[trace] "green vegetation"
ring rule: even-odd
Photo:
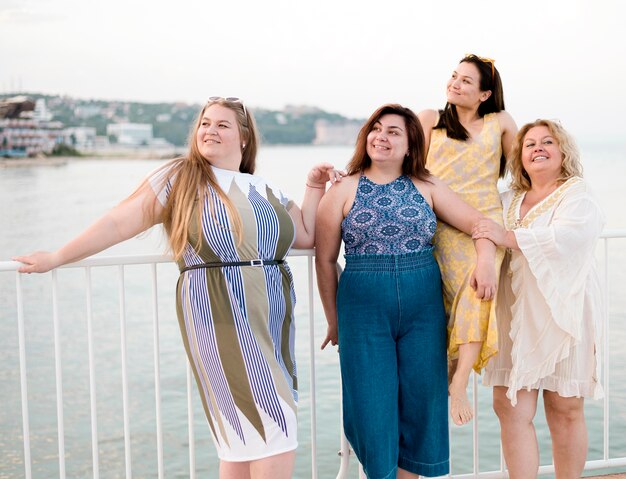
[[[52,153],[48,156],[61,156],[65,157],[72,156],[82,156],[81,153],[71,146],[64,144],[57,144],[53,149]]]
[[[124,122],[153,124],[153,137],[164,139],[178,147],[186,144],[190,127],[201,107],[199,104],[170,103],[146,103],[96,100],[83,100],[67,97],[29,93],[20,93],[36,101],[39,97],[45,99],[47,108],[53,115],[52,120],[61,122],[66,127],[94,127],[98,136],[106,136],[106,126],[111,123]],[[339,122],[349,120],[341,115],[324,112],[316,108],[291,106],[282,111],[275,111],[258,108],[252,108],[264,144],[309,144],[316,138],[315,121],[322,119],[332,122]],[[16,96],[16,94],[2,94],[0,98]]]

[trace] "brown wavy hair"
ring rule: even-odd
[[[582,177],[582,166],[580,160],[580,153],[573,138],[558,122],[545,119],[538,119],[533,122],[528,123],[521,127],[514,140],[508,160],[508,166],[511,173],[511,178],[510,187],[516,191],[527,191],[531,189],[531,180],[524,168],[522,162],[522,153],[524,138],[530,129],[539,126],[546,126],[558,144],[563,157],[560,177],[558,181],[563,182],[573,177]]]
[[[208,102],[199,113],[190,131],[188,139],[189,150],[187,155],[174,159],[162,168],[168,170],[163,186],[167,181],[171,180],[171,189],[162,214],[162,221],[167,234],[171,251],[176,261],[181,258],[189,238],[189,231],[195,221],[196,230],[201,231],[201,222],[205,201],[211,188],[217,193],[225,205],[236,236],[241,241],[242,224],[240,215],[218,184],[209,162],[199,151],[196,138],[205,111],[211,106],[217,104],[232,110],[235,114],[242,144],[242,160],[239,168],[240,172],[253,174],[255,170],[259,136],[253,116],[241,102],[222,99]],[[193,246],[198,251],[203,237],[199,235]]]
[[[372,161],[367,152],[367,137],[381,117],[388,114],[395,114],[404,118],[408,139],[408,143],[409,147],[408,154],[404,159],[402,166],[402,173],[423,180],[428,180],[430,174],[425,165],[426,161],[424,149],[424,133],[420,122],[416,114],[411,110],[398,104],[386,104],[377,109],[368,119],[359,132],[356,142],[354,154],[346,168],[348,175],[362,172],[370,166]]]

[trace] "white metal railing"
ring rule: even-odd
[[[93,297],[91,270],[97,267],[117,267],[119,307],[123,422],[125,475],[128,479],[132,478],[131,435],[129,424],[127,361],[126,353],[125,266],[144,264],[150,265],[153,352],[154,364],[154,386],[155,390],[157,466],[159,479],[164,478],[163,430],[161,404],[161,387],[157,274],[157,264],[171,262],[170,257],[158,255],[139,256],[93,257],[61,268],[83,268],[85,275],[86,309],[92,458],[92,478],[97,479],[100,473],[97,411],[96,404],[96,377],[94,365],[94,344],[92,295]],[[314,283],[313,250],[293,250],[290,257],[305,257],[307,266],[309,337],[308,353],[311,420],[310,431],[311,450],[310,454],[312,478],[318,478],[317,453],[317,416],[315,360],[316,356],[314,309],[316,288]],[[25,342],[23,283],[25,277],[14,272],[16,284],[16,310],[17,318],[23,442],[23,456],[24,478],[32,479],[32,463],[30,437],[28,386],[26,367],[27,360]],[[63,407],[62,354],[60,342],[58,305],[59,283],[56,269],[51,272],[52,288],[52,309],[56,394],[59,477],[65,479],[66,475],[65,424]],[[603,382],[606,393],[603,405],[603,456],[601,460],[586,461],[585,471],[626,467],[626,457],[609,457],[609,323],[605,327],[603,351]],[[479,416],[475,413],[475,419],[472,423],[472,446],[473,468],[470,474],[459,474],[452,476],[461,479],[476,477],[494,479],[507,477],[504,461],[500,452],[500,469],[480,472],[479,465]],[[188,363],[186,367],[187,385],[189,478],[196,478],[196,456],[192,399],[194,392],[191,369]],[[626,238],[626,230],[607,230],[602,235],[604,258],[605,302],[608,314],[609,300],[609,272],[610,266],[609,241]],[[337,439],[340,447],[337,479],[348,478],[350,455],[349,443],[341,433]],[[0,273],[8,273],[16,271],[20,264],[13,261],[0,262]],[[473,381],[473,398],[474,410],[478,412],[477,378],[474,374]],[[539,474],[548,474],[555,472],[552,465],[540,466]]]

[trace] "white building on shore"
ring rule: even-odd
[[[96,127],[69,127],[64,130],[64,143],[80,151],[89,151],[96,148]]]
[[[107,135],[110,137],[115,137],[115,141],[111,141],[121,146],[136,147],[150,145],[153,141],[153,128],[151,124],[127,123],[114,123],[107,125]]]
[[[315,127],[316,135],[313,143],[316,145],[354,145],[361,126],[362,122],[354,120],[338,121],[340,122],[321,119],[315,122]]]

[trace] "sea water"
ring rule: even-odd
[[[82,158],[55,167],[43,166],[0,169],[0,261],[39,249],[55,250],[134,190],[135,185],[165,161]],[[23,286],[33,477],[59,476],[51,294],[50,274],[20,277]],[[63,380],[66,464],[67,478],[90,477],[92,468],[85,279],[82,270],[58,270],[60,287],[58,301]],[[123,434],[119,306],[117,268],[92,268],[94,356],[98,426],[100,477],[123,477],[125,465]],[[146,331],[151,331],[150,285],[145,284],[148,266],[125,267],[125,303],[132,466],[134,477],[157,477],[153,344]],[[159,313],[164,465],[165,477],[189,477],[185,356],[174,310],[175,265],[159,265]],[[15,274],[0,272],[0,479],[24,477],[15,290]],[[626,340],[626,296],[623,288],[626,265],[626,240],[612,242],[610,271],[611,305],[610,449],[611,456],[626,456],[626,362],[622,346]],[[337,351],[330,347],[316,354],[317,442],[318,478],[334,477],[339,469],[340,395]],[[342,169],[353,151],[350,147],[281,146],[261,148],[257,171],[298,202],[302,199],[307,171],[317,162],[328,161]],[[607,217],[607,228],[626,228],[625,193],[622,180],[626,177],[625,145],[582,145],[585,176],[594,188]],[[311,477],[310,438],[309,340],[306,259],[293,257],[290,261],[296,284],[298,334],[296,344],[300,383],[299,448],[295,478]],[[478,386],[479,461],[481,471],[500,468],[499,427],[490,404],[490,389]],[[192,397],[197,477],[217,477],[217,461],[200,402],[195,391]],[[140,236],[103,252],[101,256],[163,253],[165,244],[159,226]],[[471,426],[451,428],[453,473],[471,473],[472,455]],[[586,411],[590,435],[589,460],[602,458],[602,402],[586,401]],[[550,463],[549,436],[540,405],[536,423],[543,465]],[[314,299],[316,349],[325,335],[325,323],[319,298]],[[353,465],[350,477],[358,476]]]

